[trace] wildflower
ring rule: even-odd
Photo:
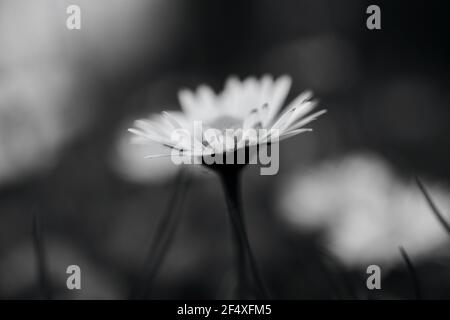
[[[252,146],[265,144],[291,137],[300,133],[312,130],[304,127],[326,111],[322,110],[307,116],[317,105],[317,101],[311,101],[312,94],[309,90],[301,94],[289,104],[284,112],[280,113],[282,107],[291,86],[291,79],[287,76],[282,76],[275,80],[267,75],[258,80],[254,76],[241,81],[234,77],[229,78],[226,83],[225,88],[220,94],[215,94],[209,86],[202,85],[194,92],[187,90],[180,90],[179,97],[182,112],[169,112],[165,111],[160,115],[155,115],[147,119],[137,120],[134,127],[128,130],[136,135],[133,142],[144,143],[151,141],[156,142],[172,150],[178,151],[180,155],[198,157],[215,154],[221,154]],[[198,133],[195,129],[195,122],[200,122],[207,129],[209,134]],[[256,130],[265,129],[263,134],[256,135],[246,134],[249,130]],[[169,152],[148,155],[149,158],[174,155]],[[182,131],[189,133],[185,135],[176,134]]]
[[[148,155],[149,158],[165,156],[181,155],[203,160],[207,156],[237,154],[241,150],[247,150],[253,146],[267,145],[312,129],[303,127],[325,112],[324,110],[308,115],[316,107],[317,101],[311,101],[312,93],[308,91],[301,94],[289,104],[284,112],[279,113],[290,89],[291,81],[289,77],[283,76],[275,80],[267,75],[258,80],[252,77],[242,81],[232,77],[228,80],[222,93],[216,95],[209,86],[201,85],[195,93],[188,90],[179,91],[179,99],[183,112],[164,112],[159,116],[152,116],[149,120],[136,120],[134,128],[128,130],[135,134],[134,141],[140,143],[156,142],[168,148],[170,153]],[[248,292],[252,286],[247,277],[247,267],[258,290],[256,294],[258,298],[268,298],[268,293],[255,262],[247,234],[240,199],[240,185],[239,181],[241,169],[247,164],[245,160],[237,165],[226,163],[203,163],[218,173],[224,189],[234,237],[238,275],[237,298],[245,298],[256,293]],[[206,131],[196,129],[198,123],[206,127]],[[261,128],[258,134],[247,134]]]

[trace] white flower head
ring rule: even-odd
[[[327,111],[323,110],[308,115],[317,105],[316,101],[311,100],[313,94],[308,90],[296,97],[286,108],[284,112],[280,112],[290,89],[291,83],[290,77],[284,75],[275,80],[268,74],[259,79],[250,77],[242,81],[235,77],[231,77],[227,80],[224,90],[217,95],[209,86],[200,85],[196,91],[180,90],[178,96],[182,112],[164,112],[160,115],[153,115],[148,119],[135,121],[135,128],[129,129],[135,136],[133,140],[138,143],[157,142],[186,156],[200,156],[230,152],[250,146],[272,143],[312,129],[303,127]],[[149,155],[149,157],[171,156],[170,151],[166,154]],[[196,126],[202,126],[202,130],[196,130]],[[251,134],[257,131],[259,134]]]

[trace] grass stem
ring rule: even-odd
[[[425,186],[417,176],[415,176],[415,180],[418,186],[425,198],[429,206],[436,217],[447,233],[450,235],[450,226],[437,207],[431,197],[428,191]]]
[[[180,219],[180,215],[182,210],[182,204],[189,185],[189,178],[186,172],[182,169],[181,169],[175,181],[173,192],[170,198],[166,209],[157,225],[156,230],[152,238],[151,244],[144,263],[142,272],[143,276],[135,286],[131,294],[131,298],[136,299],[142,299],[146,298],[150,295],[153,288],[155,278],[165,258],[175,233],[176,228]]]
[[[52,287],[49,274],[48,267],[46,249],[44,242],[43,235],[43,229],[41,223],[40,214],[38,208],[34,208],[32,218],[32,234],[34,250],[36,256],[37,262],[38,276],[41,293],[43,298],[48,300],[52,299]]]
[[[415,294],[416,299],[418,300],[422,300],[422,295],[421,288],[418,276],[415,268],[411,260],[406,251],[403,247],[400,247],[399,249],[403,259],[407,267],[411,277]]]

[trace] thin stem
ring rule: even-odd
[[[37,208],[34,208],[33,212],[32,221],[32,233],[34,249],[36,255],[38,272],[39,282],[43,298],[48,300],[52,298],[52,287],[51,285],[46,256],[46,248],[43,239],[43,230],[41,224],[39,213]]]
[[[135,292],[131,294],[131,298],[144,298],[150,295],[153,285],[153,281],[157,274],[160,267],[163,262],[176,230],[180,216],[182,203],[189,184],[189,180],[186,173],[181,169],[176,179],[173,192],[169,200],[168,205],[157,226],[143,267],[143,272],[144,276],[139,281],[135,287],[138,288]]]
[[[268,299],[268,295],[267,291],[256,264],[251,248],[247,234],[239,195],[240,193],[240,185],[239,181],[240,175],[240,170],[231,170],[224,172],[219,172],[225,192],[227,205],[230,217],[233,227],[234,235],[236,246],[238,264],[239,278],[240,283],[239,286],[241,288],[246,285],[246,276],[245,272],[246,260],[247,258],[250,265],[250,269],[252,277],[258,288],[260,298]]]
[[[422,300],[422,296],[419,279],[415,268],[405,249],[401,246],[399,249],[403,259],[407,267],[411,277],[412,278],[413,286],[415,294],[417,300]]]
[[[247,262],[246,256],[247,257],[245,246],[245,240],[241,235],[241,231],[239,226],[239,222],[237,216],[240,216],[239,209],[238,191],[233,186],[235,183],[227,179],[227,181],[223,181],[226,192],[226,200],[228,209],[230,214],[231,224],[233,230],[232,234],[234,249],[236,254],[237,276],[237,294],[238,298],[243,298],[246,294],[248,290],[247,275],[247,270],[246,266]],[[232,199],[236,199],[236,201],[230,200]],[[231,196],[230,192],[234,193]]]
[[[437,207],[431,197],[425,186],[417,176],[415,176],[415,180],[418,186],[425,198],[432,211],[440,223],[448,234],[450,235],[450,226]]]

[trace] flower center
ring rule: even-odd
[[[217,118],[213,121],[208,124],[209,127],[217,129],[223,132],[227,129],[237,129],[242,128],[243,122],[241,119],[226,115],[227,116],[222,116]]]

